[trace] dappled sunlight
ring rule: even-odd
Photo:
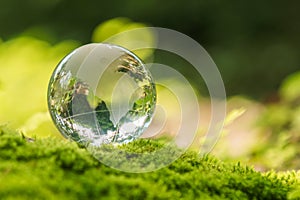
[[[46,101],[46,95],[47,87],[51,74],[57,63],[64,55],[78,44],[74,42],[63,42],[54,46],[52,46],[46,42],[32,38],[26,37],[20,37],[0,44],[0,68],[1,72],[0,77],[1,86],[0,93],[0,124],[7,124],[9,127],[22,130],[25,134],[29,135],[46,136],[50,135],[54,136],[58,134],[48,115],[46,117],[34,117],[39,113],[44,112],[48,112]],[[31,124],[33,117],[36,125]],[[40,127],[45,122],[47,126]]]

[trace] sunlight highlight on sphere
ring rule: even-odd
[[[78,48],[65,57],[58,65],[51,78],[48,89],[48,106],[53,120],[62,135],[84,145],[100,146],[101,144],[118,143],[120,144],[129,142],[139,137],[148,126],[152,119],[156,102],[156,92],[154,83],[150,73],[140,59],[127,49],[112,44],[96,43],[86,45]]]

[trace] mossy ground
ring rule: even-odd
[[[239,163],[235,164],[222,162],[210,156],[199,157],[195,152],[187,152],[174,162],[166,167],[153,172],[136,174],[123,172],[112,169],[100,163],[83,148],[78,147],[75,143],[57,139],[38,139],[33,142],[28,141],[15,132],[2,129],[0,133],[0,199],[201,199],[205,200],[212,199],[288,199],[296,199],[300,195],[296,188],[299,183],[299,172],[289,172],[282,174],[276,174],[275,172],[261,173]],[[160,145],[153,141],[142,140],[129,144],[125,148],[136,149],[140,145],[144,150],[148,148],[152,151]]]

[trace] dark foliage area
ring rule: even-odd
[[[24,1],[6,0],[0,2],[0,37],[6,40],[23,32],[55,43],[59,41],[72,39],[85,43],[90,42],[91,35],[94,29],[98,24],[115,17],[127,17],[135,21],[145,23],[149,25],[174,29],[188,35],[196,40],[206,48],[218,66],[224,79],[228,94],[244,94],[258,98],[268,98],[275,92],[282,79],[289,74],[299,70],[300,57],[299,53],[300,17],[298,10],[300,5],[299,1],[287,1],[274,0],[260,1],[256,0],[252,1],[199,1],[195,0],[189,1],[146,1],[130,0],[125,2],[120,0],[102,1],[95,0],[83,1],[60,0],[48,1],[30,0]]]

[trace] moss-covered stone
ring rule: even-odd
[[[238,164],[224,163],[210,156],[199,157],[195,152],[184,153],[180,158],[170,165],[154,172],[137,174],[121,172],[107,167],[96,160],[84,149],[79,147],[74,143],[57,139],[38,139],[33,142],[25,139],[17,133],[1,128],[0,133],[0,199],[206,199],[285,199],[289,197],[297,199],[299,193],[295,189],[299,183],[299,173],[293,172],[278,174],[274,172],[260,173],[249,167]],[[153,151],[153,148],[161,148],[161,142],[145,140],[140,140],[127,145],[126,149],[141,151]]]

